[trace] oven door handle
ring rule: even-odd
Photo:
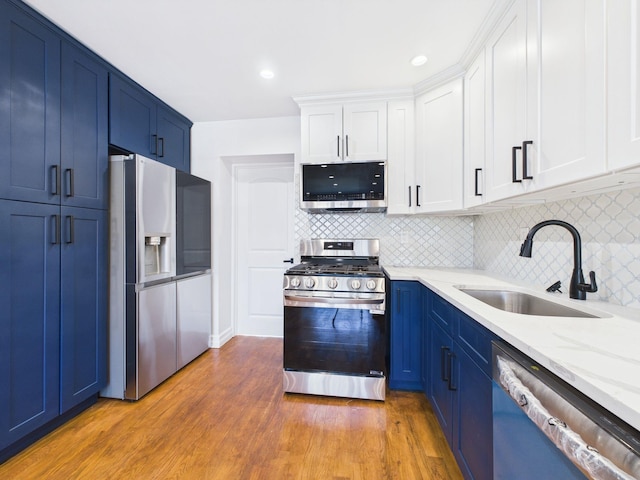
[[[298,294],[292,294],[285,292],[284,295],[284,306],[296,306],[297,303],[303,303],[324,304],[328,307],[332,307],[338,305],[352,305],[378,307],[383,304],[385,299],[383,293],[379,296],[368,298],[357,298],[335,297],[320,296],[316,294],[313,296],[302,296]]]

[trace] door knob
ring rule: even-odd
[[[293,264],[294,260],[295,259],[291,258],[287,260],[283,260],[283,263],[289,263]]]

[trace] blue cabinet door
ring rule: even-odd
[[[0,450],[23,437],[56,417],[59,413],[59,377],[60,245],[61,241],[59,207],[50,205],[0,200],[0,306],[0,434]]]
[[[166,108],[159,106],[158,111],[157,123],[158,147],[158,160],[181,171],[190,172],[190,132],[191,124],[181,116]]]
[[[453,440],[451,444],[454,455],[465,478],[479,480],[491,480],[493,476],[492,394],[492,381],[463,349],[458,348],[456,354],[456,365],[454,375],[454,380],[456,388],[454,422],[452,426],[453,430]]]
[[[99,392],[106,380],[107,276],[107,249],[108,227],[106,211],[78,208],[62,207],[61,281],[60,382],[61,386],[60,399],[61,414]]]
[[[154,97],[141,87],[132,82],[111,72],[109,76],[109,143],[123,150],[145,156],[186,172],[190,172],[190,134],[191,122]]]
[[[437,323],[431,322],[428,349],[428,357],[431,405],[449,444],[452,445],[453,435],[453,401],[455,390],[456,359],[453,340],[450,335],[441,328]]]
[[[0,198],[48,203],[60,203],[60,40],[53,32],[8,2],[1,2],[0,8]]]
[[[418,282],[400,281],[394,281],[391,285],[390,349],[390,377],[389,386],[394,389],[417,390],[422,390],[422,347],[421,343],[422,337],[422,319],[421,286]]]
[[[108,209],[108,71],[102,63],[70,44],[62,43],[62,54],[61,166],[62,200],[63,205],[102,209]]]
[[[158,144],[156,129],[157,106],[153,97],[141,88],[112,73],[109,76],[109,143],[127,151],[139,154],[155,160],[157,154]]]

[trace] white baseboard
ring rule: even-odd
[[[210,335],[209,340],[209,348],[220,348],[233,337],[233,332],[231,328],[225,329],[225,331],[218,335]]]

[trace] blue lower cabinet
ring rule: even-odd
[[[492,381],[490,377],[490,361],[491,341],[496,337],[468,316],[432,292],[427,302],[426,327],[429,332],[425,346],[425,359],[427,394],[433,409],[465,479],[485,480],[493,478],[492,393]]]
[[[0,342],[0,462],[49,431],[70,416],[94,401],[106,378],[107,248],[107,211],[6,200],[0,201]]]
[[[0,451],[58,416],[59,406],[60,255],[59,228],[60,224],[59,207],[43,204],[0,200],[0,306],[0,413]]]
[[[422,287],[418,282],[404,281],[391,281],[390,316],[390,372],[389,387],[395,389],[420,391],[423,389],[422,378]]]

